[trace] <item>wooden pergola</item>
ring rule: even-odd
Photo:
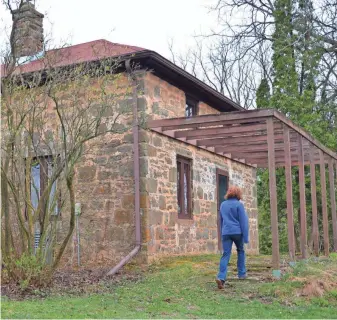
[[[271,212],[272,247],[273,265],[275,269],[279,269],[280,262],[277,205],[276,176],[275,168],[285,167],[287,203],[288,238],[290,259],[295,259],[295,241],[293,211],[292,176],[291,170],[293,166],[298,167],[299,177],[300,205],[300,238],[301,254],[303,258],[307,258],[307,229],[305,185],[305,166],[310,165],[313,232],[314,253],[319,255],[319,234],[317,204],[316,175],[315,165],[320,165],[320,171],[324,248],[324,254],[329,255],[329,232],[326,181],[326,164],[328,165],[333,236],[333,248],[337,252],[337,229],[335,189],[337,185],[334,176],[334,171],[337,179],[337,155],[315,139],[276,110],[268,109],[257,109],[259,110],[243,111],[210,115],[197,116],[188,118],[175,118],[159,120],[152,120],[148,122],[148,127],[156,132],[251,166],[269,169],[270,208]]]

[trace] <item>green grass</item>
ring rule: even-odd
[[[214,278],[217,270],[218,256],[208,255],[196,257],[184,257],[167,260],[151,267],[141,280],[137,282],[126,282],[117,286],[112,286],[105,282],[107,293],[82,296],[52,296],[42,300],[8,301],[2,301],[2,318],[9,318],[104,318],[249,318],[337,318],[337,291],[332,291],[324,296],[309,299],[296,296],[296,292],[303,286],[302,280],[291,280],[292,276],[286,276],[283,281],[265,283],[260,281],[230,281],[230,285],[223,292],[215,288]],[[271,271],[263,267],[266,258],[249,258],[251,273],[268,276]],[[307,268],[300,266],[295,268],[298,275],[302,272],[309,272]],[[317,267],[321,270],[330,261]],[[308,262],[309,270],[313,265]]]

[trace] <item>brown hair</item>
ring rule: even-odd
[[[242,198],[242,192],[240,188],[236,186],[230,186],[228,189],[228,190],[225,196],[225,199],[236,198],[239,200],[243,199]]]

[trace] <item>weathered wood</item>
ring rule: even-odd
[[[289,119],[284,115],[278,111],[274,109],[274,114],[273,116],[285,124],[295,131],[296,131],[304,138],[308,141],[310,142],[321,150],[328,155],[332,157],[336,160],[337,160],[337,154],[330,150],[304,130],[296,125]]]
[[[148,128],[154,128],[172,126],[177,126],[187,124],[191,124],[195,125],[196,124],[209,123],[223,121],[241,120],[248,119],[266,117],[273,115],[273,110],[267,109],[259,110],[253,110],[242,112],[233,112],[227,113],[197,116],[188,118],[184,117],[171,119],[167,119],[153,120],[148,121]]]
[[[285,165],[286,191],[287,201],[287,214],[288,236],[288,244],[290,259],[293,260],[295,259],[295,238],[294,229],[293,208],[293,204],[292,181],[291,159],[290,146],[290,139],[289,128],[286,126],[284,126],[284,143]]]
[[[193,123],[176,124],[175,126],[175,124],[168,126],[164,126],[160,127],[163,132],[169,130],[176,130],[187,129],[196,128],[217,127],[215,126],[223,127],[229,127],[233,125],[239,125],[237,124],[243,125],[255,123],[265,122],[266,118],[264,117],[259,117],[257,118],[252,118],[250,119],[248,118],[240,120],[223,120],[213,121],[203,122],[197,121],[197,123],[195,123],[191,120],[197,119],[195,118],[188,118]]]
[[[175,133],[175,138],[180,138],[184,137],[188,139],[186,140],[192,139],[196,139],[206,137],[222,137],[220,136],[236,133],[238,134],[243,133],[249,133],[253,134],[254,131],[259,132],[257,131],[262,131],[266,130],[265,124],[255,124],[253,125],[245,125],[226,128],[216,127],[217,128],[196,129],[177,131]],[[277,129],[281,129],[281,124],[276,124],[273,126]]]
[[[326,195],[327,197],[326,186],[326,171],[325,167],[324,156],[322,150],[320,150],[320,156],[321,160],[320,165],[320,176],[321,186],[322,206],[323,226],[324,247],[324,252],[327,257],[329,254],[329,232],[328,225],[327,204],[327,200]]]
[[[301,135],[299,135],[298,138],[299,160],[299,164],[298,168],[299,172],[299,182],[300,204],[300,230],[301,228],[300,237],[301,250],[302,258],[306,259],[307,255],[307,226],[306,209],[305,186],[305,177],[304,162],[303,143],[302,139],[303,139]]]
[[[334,176],[333,161],[331,158],[328,163],[329,173],[329,182],[330,190],[331,210],[332,223],[333,231],[333,247],[335,252],[337,252],[337,219],[336,214],[337,216],[336,209],[336,204],[335,187],[334,185],[335,181]]]
[[[311,157],[310,166],[311,188],[311,192],[312,214],[312,226],[313,230],[312,231],[314,248],[314,252],[317,257],[319,254],[319,231],[318,226],[317,205],[317,198],[316,177],[316,171],[314,159],[314,154],[315,150],[316,149],[312,148],[310,153]]]
[[[219,151],[219,152],[223,151],[234,152],[244,152],[246,153],[251,151],[255,152],[259,151],[263,152],[267,152],[268,148],[267,144],[248,144],[248,143],[245,145],[235,145],[225,146],[227,145],[220,146],[215,149]],[[282,143],[275,143],[275,151],[279,151],[283,152],[284,148],[284,144]],[[292,143],[290,145],[291,150],[296,154],[298,149],[297,150],[298,146],[299,145]],[[309,145],[303,147],[306,149],[309,149]]]
[[[276,180],[275,163],[274,137],[274,124],[271,118],[267,120],[268,150],[268,158],[269,178],[270,200],[271,218],[272,240],[272,261],[274,269],[279,269],[280,267],[279,241],[278,226],[277,200]]]
[[[231,145],[235,145],[249,143],[253,142],[254,143],[258,142],[263,143],[267,143],[267,135],[254,135],[248,134],[250,135],[243,135],[245,136],[223,138],[207,139],[201,139],[197,140],[197,145],[200,146],[218,146]],[[279,141],[284,138],[282,134],[278,134],[276,135],[275,136],[275,141]]]

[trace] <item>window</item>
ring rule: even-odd
[[[54,164],[53,157],[49,156],[47,157],[41,157],[35,158],[32,162],[31,166],[30,179],[30,190],[32,207],[36,210],[41,196],[44,191],[48,186],[48,181],[51,177],[53,173]],[[49,197],[48,204],[49,210],[52,215],[57,215],[59,208],[56,192],[56,180],[52,185]]]
[[[198,105],[197,101],[190,98],[191,97],[186,96],[185,116],[188,117],[196,116],[198,112]]]
[[[177,159],[177,188],[178,210],[178,218],[185,219],[191,218],[192,214],[192,199],[191,194],[192,190],[191,177],[191,160],[178,156]]]

